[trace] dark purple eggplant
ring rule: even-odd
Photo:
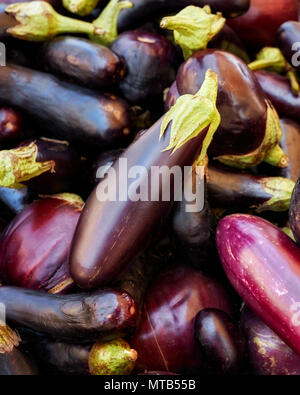
[[[148,290],[142,314],[142,319],[138,330],[130,344],[138,352],[137,371],[151,370],[168,371],[179,373],[193,373],[198,372],[202,362],[201,350],[194,337],[194,327],[196,314],[205,308],[217,308],[232,315],[231,301],[223,287],[217,282],[211,278],[186,265],[173,266],[160,273]]]
[[[234,55],[223,51],[210,49],[197,52],[181,65],[176,78],[177,88],[180,94],[194,94],[202,84],[207,68],[214,70],[218,75],[219,91],[217,106],[221,116],[221,123],[209,150],[209,154],[226,164],[237,167],[252,167],[264,161],[276,166],[287,167],[287,159],[278,144],[282,134],[277,114],[273,107],[267,102],[266,98],[253,73],[243,61]]]
[[[248,345],[248,352],[253,373],[260,375],[300,375],[300,356],[283,342],[278,335],[274,332],[257,317],[248,307],[243,309],[241,316],[241,326],[245,335]]]
[[[225,17],[235,17],[242,14],[248,10],[250,2],[249,0],[181,0],[175,0],[171,1],[165,0],[132,0],[133,7],[129,9],[123,10],[121,12],[118,19],[118,30],[122,31],[137,27],[148,20],[153,20],[154,17],[159,16],[178,11],[189,5],[193,5],[201,7],[208,5],[211,7],[213,12],[222,12]]]
[[[298,53],[299,49],[300,35],[300,23],[298,22],[289,21],[282,24],[279,29],[277,33],[277,42],[286,59],[298,70],[300,70],[300,65]]]
[[[15,332],[6,325],[3,325],[0,321],[0,375],[37,375],[38,373],[37,369],[34,363],[31,358],[26,355],[18,349],[20,343],[20,339],[17,333]]]
[[[224,166],[215,164],[208,167],[208,189],[209,201],[216,207],[220,206],[226,208],[234,207],[253,208],[260,212],[268,210],[273,211],[286,211],[289,209],[291,196],[295,185],[294,181],[287,178],[279,177],[264,177],[233,170]]]
[[[107,48],[92,42],[86,39],[67,36],[64,37],[59,37],[51,41],[46,42],[43,46],[41,54],[46,71],[51,72],[72,81],[94,89],[97,88],[105,88],[115,84],[125,76],[125,65],[123,60],[116,54]]]
[[[111,94],[104,95],[96,94],[89,90],[62,81],[51,75],[18,66],[13,65],[0,68],[0,101],[21,109],[38,121],[43,128],[47,129],[51,135],[71,141],[76,141],[82,144],[89,144],[101,146],[120,145],[129,139],[130,131],[130,112],[125,102]]]
[[[137,309],[134,301],[127,293],[109,289],[99,290],[92,293],[81,293],[65,295],[57,295],[51,294],[41,291],[24,289],[24,288],[8,286],[2,286],[0,289],[0,302],[5,305],[6,319],[11,322],[48,335],[58,340],[79,343],[86,343],[95,341],[102,337],[113,339],[134,329],[136,325],[137,313]]]
[[[21,114],[13,109],[3,107],[5,108],[0,108],[0,143],[2,143],[19,140],[22,136],[22,118]]]
[[[299,312],[300,290],[299,286],[300,276],[300,248],[285,233],[269,222],[259,217],[242,214],[236,214],[225,217],[219,222],[216,239],[219,256],[228,278],[238,293],[253,311],[257,315],[293,349],[298,353],[300,352],[300,327]]]
[[[46,340],[34,344],[34,348],[37,355],[43,362],[54,370],[67,374],[86,375],[126,375],[130,374],[134,367],[137,356],[136,350],[130,349],[129,343],[122,339],[118,339],[106,342],[97,342],[91,345],[77,345],[58,342],[53,342]]]
[[[180,95],[178,91],[176,80],[172,83],[172,84],[170,88],[168,90],[165,100],[165,111],[169,111],[172,106],[176,103],[176,101]]]
[[[13,219],[2,235],[0,242],[0,278],[4,283],[32,289],[42,289],[52,293],[65,293],[73,287],[74,283],[70,276],[68,259],[72,238],[84,203],[78,196],[69,194],[62,194],[49,197],[36,201],[27,207]]]
[[[105,169],[107,170],[106,171],[112,166],[119,156],[123,153],[124,149],[117,149],[115,150],[105,151],[99,154],[93,162],[93,163],[91,167],[91,177],[90,175],[92,185],[95,186],[98,184],[101,178],[104,178],[105,174]]]
[[[101,285],[107,284],[120,275],[139,253],[145,249],[165,219],[173,204],[175,197],[182,189],[182,170],[184,166],[191,166],[193,162],[201,153],[200,161],[204,159],[207,148],[215,131],[219,124],[220,118],[215,106],[217,87],[216,74],[208,70],[205,82],[196,96],[187,95],[163,117],[149,129],[140,133],[127,150],[123,153],[108,171],[115,178],[115,186],[113,180],[107,181],[108,176],[95,188],[88,200],[81,215],[74,238],[70,258],[71,274],[77,284],[82,288],[89,289]],[[151,177],[152,169],[161,170],[162,166],[172,172],[172,177]],[[138,180],[134,177],[128,176],[132,168],[136,170],[137,165],[143,168],[143,174],[138,175]],[[118,193],[114,196],[107,192],[107,183]],[[179,114],[186,113],[188,107],[191,115],[182,119]],[[181,134],[181,141],[180,148],[176,145],[179,130]],[[127,186],[116,180],[127,180]],[[176,165],[177,177],[173,172]],[[193,125],[188,124],[193,118]],[[208,108],[202,108],[209,104]]]
[[[195,318],[195,337],[200,346],[205,365],[209,365],[208,373],[209,372],[214,375],[223,374],[236,374],[241,371],[243,367],[244,351],[244,344],[243,339],[236,325],[230,316],[223,311],[212,308],[207,308],[200,311]]]
[[[175,78],[178,63],[177,52],[173,44],[169,40],[162,36],[155,33],[137,31],[129,31],[122,34],[111,45],[111,50],[123,58],[126,64],[127,72],[123,80],[119,82],[119,87],[124,97],[130,102],[136,104],[150,103],[162,99],[164,89],[170,85]]]
[[[300,243],[300,214],[299,216],[300,210],[300,177],[297,182],[292,195],[289,213],[289,221],[291,229],[295,238],[298,243]]]

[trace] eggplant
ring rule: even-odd
[[[113,150],[105,151],[99,154],[94,160],[91,167],[91,172],[90,177],[92,185],[95,186],[99,183],[99,179],[104,178],[105,174],[105,173],[104,169],[108,170],[114,163],[117,159],[124,151],[124,149],[115,149],[117,150]],[[102,173],[101,169],[103,169]]]
[[[149,129],[141,132],[128,149],[124,151],[108,172],[112,178],[105,177],[94,190],[85,205],[74,236],[70,257],[71,274],[77,285],[84,289],[88,289],[107,284],[122,273],[138,254],[142,252],[148,245],[156,231],[164,221],[173,204],[175,198],[182,189],[182,170],[184,166],[190,166],[197,157],[203,160],[208,146],[220,120],[215,104],[217,93],[217,87],[216,74],[208,70],[205,82],[196,96],[187,95],[164,116]],[[167,177],[151,176],[153,167],[159,171],[166,168],[174,175],[167,181]],[[131,169],[135,170],[138,166],[140,174],[135,176],[130,175]],[[180,114],[187,113],[187,107],[189,116],[182,119]],[[173,173],[175,165],[177,176]],[[118,179],[126,181],[127,185],[120,181]]]
[[[236,167],[252,167],[264,161],[276,166],[287,167],[287,159],[278,144],[282,134],[277,114],[273,107],[267,102],[266,98],[253,73],[241,59],[227,52],[209,49],[197,52],[180,66],[176,79],[177,88],[180,95],[188,94],[194,94],[202,84],[207,68],[211,68],[219,76],[219,91],[217,106],[221,116],[221,124],[209,149],[209,155],[226,164]]]
[[[169,111],[171,107],[172,107],[175,105],[176,101],[180,95],[178,91],[176,80],[175,80],[170,87],[167,92],[165,99],[165,111]]]
[[[11,108],[2,107],[4,108],[0,108],[0,143],[4,143],[18,140],[22,138],[22,127],[23,122],[22,115],[18,112]]]
[[[95,341],[102,337],[108,339],[114,339],[131,331],[136,327],[137,309],[134,301],[127,293],[109,289],[98,290],[91,293],[80,293],[64,295],[50,294],[43,291],[31,290],[23,288],[10,286],[2,286],[0,289],[0,302],[5,305],[6,319],[13,323],[45,334],[55,339],[74,343],[86,343]]]
[[[277,43],[285,57],[294,67],[295,69],[300,70],[300,66],[299,61],[297,57],[297,52],[300,48],[296,44],[300,42],[300,22],[289,21],[282,24],[279,28],[277,34]],[[296,62],[293,60],[296,56]]]
[[[35,364],[31,358],[24,353],[19,350],[18,348],[21,339],[19,338],[18,334],[6,325],[3,325],[1,321],[0,326],[0,375],[37,375],[38,371]]]
[[[289,223],[294,236],[297,242],[300,243],[300,225],[299,220],[300,200],[300,177],[296,184],[292,195],[289,213]]]
[[[125,76],[125,65],[123,59],[104,46],[94,43],[86,39],[69,36],[64,36],[45,43],[42,48],[41,55],[43,62],[46,71],[68,79],[70,81],[95,89],[102,89],[115,84]]]
[[[204,360],[209,367],[208,372],[213,375],[236,374],[242,370],[244,361],[244,342],[237,326],[230,316],[223,311],[213,308],[207,308],[200,311],[195,318],[195,339],[199,342]]]
[[[250,2],[249,0],[235,0],[231,1],[225,0],[175,0],[171,2],[167,0],[132,0],[133,7],[129,9],[123,10],[121,12],[118,19],[118,31],[122,32],[122,31],[137,27],[147,20],[153,20],[154,17],[164,15],[178,11],[189,5],[193,5],[201,7],[208,5],[211,7],[213,12],[222,12],[225,17],[235,17],[242,14],[248,10]]]
[[[283,342],[278,335],[274,332],[257,317],[248,307],[243,309],[241,316],[241,326],[246,336],[251,367],[254,373],[258,375],[300,375],[300,356]]]
[[[225,289],[215,280],[188,266],[182,264],[169,267],[161,272],[149,288],[146,297],[140,325],[131,342],[131,346],[137,351],[138,355],[136,367],[137,371],[151,370],[168,371],[176,373],[196,373],[201,368],[202,358],[200,346],[196,342],[194,335],[195,316],[205,308],[216,308],[226,312],[231,315],[232,311],[231,301]]]
[[[34,199],[35,195],[28,187],[26,187],[19,189],[8,188],[0,187],[0,202],[5,206],[8,216],[12,217],[21,212],[28,204],[32,203],[33,199]]]
[[[34,348],[37,355],[47,366],[66,374],[86,375],[88,374],[95,375],[126,375],[130,374],[134,367],[137,356],[136,351],[130,348],[129,344],[124,340],[120,338],[112,341],[104,342],[99,341],[91,345],[79,345],[43,340],[35,344]]]
[[[110,46],[111,50],[124,59],[127,67],[127,72],[123,80],[119,81],[119,88],[125,99],[131,103],[140,105],[150,103],[156,100],[162,99],[164,89],[169,86],[174,79],[175,79],[178,61],[177,56],[177,52],[174,46],[169,40],[162,36],[155,33],[137,31],[128,31],[120,35]]]
[[[0,101],[20,109],[33,117],[53,136],[70,141],[74,141],[84,144],[95,145],[103,147],[119,145],[127,141],[130,134],[130,112],[125,102],[113,95],[109,94],[105,95],[96,94],[89,90],[64,82],[49,74],[31,70],[20,66],[12,65],[0,68]]]
[[[287,178],[279,177],[265,177],[232,170],[218,164],[213,164],[208,166],[208,189],[209,201],[216,207],[221,206],[225,208],[229,208],[234,206],[246,208],[254,208],[257,212],[268,211],[288,211],[290,204],[291,196],[295,185],[294,181]]]
[[[282,23],[293,20],[298,21],[298,0],[251,0],[250,8],[248,12],[236,19],[229,21],[229,25],[233,28],[245,44],[256,47],[274,46],[276,39],[276,34],[279,27]]]
[[[297,121],[295,122],[300,122],[299,109],[300,111],[300,96],[296,96],[293,92],[290,85],[288,78],[272,73],[265,71],[256,71],[255,75],[258,81],[266,95],[272,103],[278,112],[281,117],[285,117]]]
[[[300,260],[300,249],[287,235],[275,226],[262,218],[244,214],[235,214],[223,218],[219,223],[216,236],[218,253],[224,269],[230,281],[238,293],[249,306],[253,312],[294,350],[300,353],[300,324],[298,311],[300,298],[299,282],[300,276],[299,264]]]
[[[78,196],[69,194],[63,194],[52,196],[36,201],[27,207],[13,219],[2,235],[0,242],[0,278],[4,283],[31,289],[41,289],[53,293],[65,293],[73,287],[74,283],[70,276],[68,259],[72,238],[84,203]]]

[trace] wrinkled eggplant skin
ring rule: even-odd
[[[272,224],[261,218],[249,215],[235,214],[224,218],[219,223],[216,236],[218,253],[228,278],[238,293],[254,312],[292,348],[299,353],[300,349],[300,331],[298,323],[298,307],[296,303],[300,300],[299,280],[300,276],[299,264],[300,260],[300,249],[286,234]]]
[[[65,77],[72,82],[79,83],[85,86],[93,89],[98,88],[105,88],[113,85],[124,77],[125,73],[125,66],[124,62],[121,58],[106,47],[93,43],[86,39],[69,36],[57,38],[44,44],[41,53],[42,58],[47,72],[51,72],[61,77]]]
[[[177,63],[177,52],[174,46],[169,40],[162,36],[155,33],[136,30],[126,32],[120,35],[109,48],[124,59],[127,67],[127,72],[123,80],[119,82],[119,87],[126,100],[135,104],[150,103],[157,99],[162,99],[164,89],[169,86],[176,77]]]
[[[26,355],[20,351],[15,347],[11,352],[2,354],[0,352],[0,376],[3,375],[7,376],[10,375],[16,376],[17,375],[38,375],[38,371],[33,361]]]
[[[65,295],[51,295],[45,292],[10,286],[2,286],[0,289],[0,302],[4,304],[6,308],[6,319],[16,324],[29,328],[35,331],[42,332],[56,339],[69,342],[82,343],[92,342],[99,339],[101,336],[109,338],[119,337],[122,334],[130,331],[136,327],[137,310],[133,299],[126,293],[110,289],[100,290],[90,293],[81,293]]]
[[[152,20],[157,16],[166,15],[169,13],[173,13],[182,9],[187,6],[192,5],[203,7],[209,4],[214,12],[222,12],[225,17],[234,17],[240,15],[248,10],[250,2],[249,0],[193,0],[175,0],[171,1],[167,0],[132,0],[133,8],[122,10],[118,19],[118,31],[122,31],[137,27],[147,20]]]
[[[296,184],[293,192],[290,205],[289,216],[289,221],[291,229],[295,238],[298,243],[300,243],[300,177]]]
[[[147,370],[169,371],[177,373],[194,373],[198,371],[202,361],[201,350],[194,337],[194,320],[199,311],[205,308],[217,308],[230,314],[232,313],[231,301],[226,292],[215,280],[186,265],[177,265],[162,271],[149,288],[146,297],[141,322],[137,332],[130,344],[138,352],[137,370],[143,371]]]
[[[81,208],[61,199],[51,198],[44,198],[33,203],[26,208],[18,215],[13,219],[2,235],[0,242],[0,278],[4,283],[31,289],[41,289],[49,291],[68,280],[68,284],[62,288],[60,292],[66,292],[70,290],[74,284],[70,279],[68,258],[72,239],[80,214]]]
[[[298,70],[300,70],[300,66],[295,64],[293,61],[293,57],[299,49],[298,46],[296,51],[292,49],[294,44],[300,41],[300,23],[298,22],[289,21],[281,25],[277,33],[277,43],[288,62],[294,66]],[[297,59],[299,62],[299,55]]]
[[[16,141],[22,137],[22,115],[13,109],[3,107],[5,108],[0,108],[0,144],[4,143],[8,141]]]
[[[278,112],[281,117],[284,117],[300,122],[300,95],[298,96],[294,95],[291,89],[290,82],[286,77],[273,73],[265,71],[255,71],[255,75],[260,85],[264,92]]]
[[[285,22],[294,20],[298,20],[298,0],[251,0],[251,3],[249,11],[240,17],[228,22],[229,24],[236,32],[246,45],[256,47],[274,46],[276,43],[276,34],[280,25]]]
[[[103,95],[97,94],[87,89],[64,82],[49,74],[31,70],[20,66],[11,65],[0,68],[0,101],[23,110],[35,119],[55,137],[84,144],[89,144],[101,146],[120,145],[129,138],[131,115],[125,102],[111,94]]]
[[[217,73],[218,77],[218,92],[217,107],[221,116],[221,123],[209,148],[209,153],[213,156],[236,154],[239,155],[250,153],[260,146],[265,136],[267,113],[267,108],[264,95],[252,72],[243,61],[234,55],[223,51],[210,49],[197,52],[181,65],[176,78],[177,87],[180,94],[195,94],[200,88],[204,80],[206,70],[211,69]]]
[[[237,327],[229,315],[223,311],[211,308],[207,308],[199,312],[195,319],[195,339],[199,342],[204,360],[204,365],[208,364],[209,366],[208,372],[213,375],[236,374],[241,371],[243,366],[244,344],[242,337]]]
[[[283,342],[277,334],[275,333],[256,316],[248,307],[243,309],[241,316],[241,327],[245,335],[247,343],[250,362],[253,372],[258,375],[300,375],[300,356]]]

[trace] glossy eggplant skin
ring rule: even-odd
[[[91,167],[91,177],[90,175],[92,185],[95,186],[99,183],[100,178],[103,178],[105,174],[102,174],[100,168],[104,168],[108,169],[112,166],[119,156],[123,153],[124,149],[115,149],[117,150],[113,150],[105,151],[99,154],[94,160]]]
[[[72,238],[78,221],[83,204],[68,201],[63,198],[49,197],[36,201],[27,207],[13,219],[2,235],[0,242],[0,278],[4,283],[31,289],[42,289],[51,293],[66,293],[75,285],[70,277],[68,259]]]
[[[138,254],[148,246],[156,230],[162,225],[174,202],[174,179],[171,183],[169,202],[161,200],[156,201],[147,196],[147,201],[132,201],[126,196],[124,200],[105,199],[99,200],[97,191],[101,183],[95,188],[86,203],[78,224],[73,241],[70,257],[71,274],[77,285],[84,289],[88,289],[107,284],[120,275]],[[159,138],[162,118],[149,129],[141,132],[130,146],[123,153],[113,165],[117,181],[121,172],[122,160],[127,159],[127,170],[137,165],[147,169],[147,175],[143,182],[151,183],[151,166],[167,166],[171,169],[175,165],[181,167],[190,166],[200,153],[204,136],[202,133],[186,143],[171,155],[169,150],[165,150],[170,140],[170,124],[160,140]],[[126,194],[133,182],[129,179],[125,190]],[[160,181],[159,191],[161,197],[163,185]],[[128,177],[124,172],[122,177]],[[148,193],[152,193],[150,187]]]
[[[300,205],[300,177],[296,184],[292,195],[289,213],[289,221],[291,229],[295,238],[298,243],[300,243],[300,223],[299,219]]]
[[[120,145],[127,140],[130,133],[130,112],[125,102],[113,95],[101,95],[80,87],[64,82],[49,74],[31,70],[20,66],[11,65],[0,68],[0,102],[4,102],[26,112],[42,125],[52,136],[71,141],[75,141],[85,145],[90,144],[100,146]]]
[[[277,35],[277,41],[278,45],[288,62],[293,65],[293,67],[299,70],[300,66],[293,62],[293,57],[298,49],[293,49],[293,45],[300,42],[300,22],[289,21],[282,24],[278,30]]]
[[[275,333],[256,316],[248,307],[243,309],[241,316],[241,327],[246,337],[248,348],[248,352],[253,373],[260,375],[300,375],[300,356],[283,342],[277,334]]]
[[[278,112],[281,117],[284,117],[300,122],[300,95],[298,96],[294,95],[291,89],[289,80],[285,77],[277,74],[266,71],[255,71],[255,75],[260,85],[264,92]]]
[[[123,58],[126,64],[127,72],[123,80],[119,82],[119,87],[126,100],[132,103],[140,105],[144,103],[151,103],[158,99],[162,99],[164,89],[169,86],[176,76],[177,64],[177,52],[173,44],[168,39],[158,34],[136,30],[126,32],[120,35],[111,45],[111,50]]]
[[[133,8],[122,10],[118,19],[118,31],[122,31],[137,27],[148,20],[152,20],[157,16],[165,15],[179,11],[185,7],[191,5],[202,7],[209,4],[214,12],[222,12],[225,17],[235,17],[242,14],[248,10],[250,2],[249,0],[176,0],[172,1],[164,0],[132,0]]]
[[[130,344],[137,351],[138,355],[136,369],[142,371],[147,370],[170,371],[176,373],[193,373],[198,372],[202,362],[200,346],[196,343],[194,335],[194,321],[198,312],[205,308],[217,308],[230,314],[232,313],[231,302],[224,288],[213,279],[186,265],[177,265],[163,270],[149,288],[146,297],[141,322],[138,330]]]
[[[187,94],[195,94],[201,86],[204,80],[206,70],[209,68],[216,72],[218,76],[218,92],[217,107],[221,116],[221,123],[209,148],[209,152],[212,156],[231,155],[241,155],[249,153],[257,149],[261,144],[265,136],[267,113],[267,107],[264,95],[253,73],[241,59],[229,53],[223,51],[210,49],[196,52],[185,62],[180,67],[176,78],[177,88],[180,95]]]
[[[41,54],[46,71],[53,73],[59,76],[93,89],[98,88],[105,88],[115,84],[125,76],[125,66],[124,62],[121,58],[106,47],[94,43],[86,39],[68,36],[58,37],[53,40],[46,42],[43,46]]]
[[[22,118],[21,114],[13,109],[4,107],[0,109],[0,144],[4,143],[19,140],[22,136]]]
[[[206,366],[208,363],[210,373],[215,375],[236,374],[243,368],[244,346],[243,339],[237,327],[230,316],[223,311],[212,308],[208,308],[199,312],[195,319],[195,336],[197,341],[199,342]]]
[[[31,359],[26,355],[20,351],[16,347],[10,352],[4,354],[0,353],[0,376],[3,375],[7,376],[8,375],[16,376],[17,375],[37,375],[38,371],[35,365]]]
[[[228,278],[236,290],[253,311],[257,315],[292,348],[299,353],[300,349],[300,334],[298,313],[300,296],[299,284],[300,272],[299,268],[300,256],[300,250],[290,237],[273,225],[261,218],[249,215],[236,214],[224,218],[219,223],[216,236],[218,253]]]
[[[137,310],[134,301],[127,293],[117,291],[110,289],[99,290],[92,293],[81,293],[65,295],[52,295],[42,291],[30,290],[22,288],[9,286],[2,286],[0,289],[0,302],[4,304],[6,308],[6,314],[7,320],[17,324],[45,334],[59,340],[76,343],[85,343],[97,340],[101,337],[114,338],[135,328],[137,315]]]

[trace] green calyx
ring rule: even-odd
[[[44,198],[48,198],[59,199],[64,201],[72,205],[77,208],[82,209],[84,205],[84,202],[80,196],[76,194],[72,193],[58,193],[60,194],[48,195],[40,195],[40,197]]]
[[[10,188],[21,188],[23,187],[22,183],[49,171],[54,173],[55,161],[51,161],[37,162],[38,146],[33,142],[28,145],[19,147],[19,148],[8,150],[4,150],[0,151],[0,186]]]
[[[17,333],[15,332],[5,324],[1,321],[0,322],[0,354],[2,354],[7,353],[12,351],[14,347],[18,347],[19,343],[20,343],[20,339]]]
[[[229,166],[242,169],[250,168],[258,165],[263,162],[266,162],[274,166],[284,168],[288,166],[288,158],[279,145],[280,140],[282,136],[282,131],[278,115],[273,106],[267,100],[267,117],[265,137],[259,148],[249,154],[243,155],[226,155],[218,157],[216,159]]]
[[[214,135],[220,124],[221,118],[216,106],[218,87],[218,78],[216,73],[208,68],[205,79],[199,91],[194,95],[187,94],[179,97],[173,107],[166,113],[161,126],[160,135],[160,140],[171,122],[170,140],[169,144],[165,151],[172,149],[172,154],[190,140],[196,137],[202,132],[208,128],[206,135],[203,141],[202,148],[198,161],[199,163],[205,159],[207,151]]]
[[[124,9],[133,7],[133,4],[128,1],[111,0],[101,13],[97,19],[92,22],[93,26],[96,28],[97,34],[91,34],[90,39],[96,43],[108,46],[116,39],[118,35],[117,28],[117,22],[118,16],[121,10]]]
[[[166,17],[162,19],[160,24],[161,28],[165,28],[174,31],[174,40],[182,49],[185,59],[186,59],[198,50],[206,48],[209,42],[223,27],[226,21],[220,13],[216,14],[212,14],[209,5],[202,8],[193,6],[188,6],[174,16]]]
[[[295,94],[299,95],[300,87],[296,75],[295,71],[289,63],[287,62],[282,53],[278,48],[272,47],[264,47],[257,55],[257,59],[253,62],[247,65],[252,71],[256,70],[265,69],[272,72],[277,73],[286,73],[287,77],[289,78],[292,89]]]
[[[289,210],[291,197],[295,186],[295,182],[289,179],[280,177],[267,177],[260,180],[260,184],[265,192],[271,196],[271,198],[256,208],[256,212],[260,212],[268,210],[272,211],[281,212]]]
[[[132,371],[134,367],[137,358],[137,354],[135,350],[131,349],[128,343],[122,339],[118,339],[113,341],[105,342],[98,342],[94,344],[90,352],[89,357],[89,370],[92,375],[129,375]]]
[[[287,227],[282,228],[281,230],[287,235],[295,242],[296,242],[295,238],[292,231],[290,227],[287,226]]]
[[[19,39],[31,41],[43,41],[51,39],[57,35],[63,33],[76,33],[93,34],[95,29],[94,26],[90,23],[74,19],[63,16],[57,13],[50,4],[44,1],[34,1],[26,3],[20,3],[12,4],[6,7],[6,13],[13,15],[19,24],[6,30],[7,32],[13,36]]]
[[[64,8],[65,8],[72,13],[81,16],[86,16],[90,14],[95,8],[100,0],[63,0],[63,4]]]

